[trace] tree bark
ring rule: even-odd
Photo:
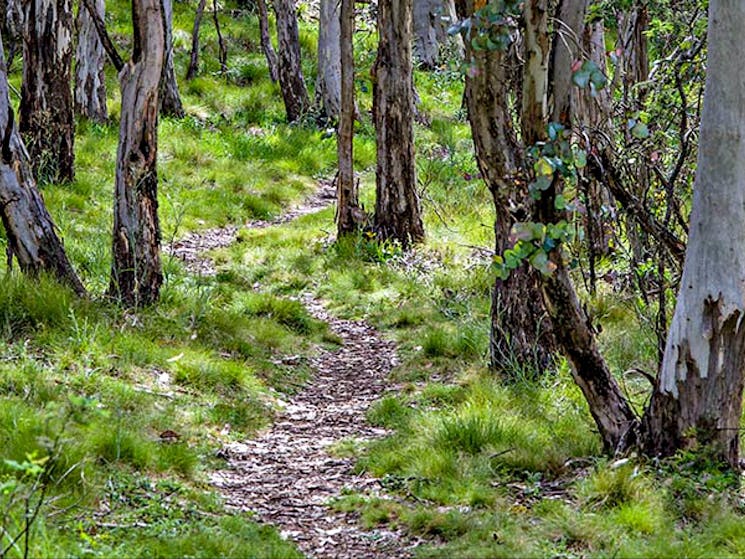
[[[201,22],[206,4],[206,0],[199,0],[199,3],[197,7],[192,33],[192,42],[190,58],[190,62],[186,76],[186,80],[191,80],[196,76],[198,71],[199,49],[199,34]]]
[[[160,110],[163,115],[170,116],[177,118],[183,118],[185,114],[180,96],[174,65],[173,44],[173,9],[172,0],[161,0],[162,20],[162,24],[164,28],[165,46],[163,68],[163,72],[160,84]]]
[[[425,69],[432,69],[436,67],[439,61],[440,44],[439,39],[439,28],[443,27],[439,15],[442,11],[442,0],[413,0],[413,16],[414,50],[415,57],[421,67]]]
[[[323,117],[334,120],[339,117],[341,98],[341,70],[340,13],[338,0],[321,0],[320,5],[318,46],[318,72],[316,84],[316,104],[320,106]]]
[[[745,51],[745,5],[740,1],[712,0],[709,5],[708,50],[707,73],[699,145],[698,161],[687,251],[676,307],[667,341],[663,363],[643,426],[644,446],[650,454],[669,455],[681,448],[708,448],[714,456],[728,463],[735,469],[739,469],[739,439],[745,364],[745,328],[742,323],[745,312],[745,255],[742,248],[745,243],[745,93],[745,59],[732,54]]]
[[[124,62],[118,52],[106,30],[105,23],[93,4],[93,0],[81,0],[82,4],[81,8],[84,7],[87,11],[98,33],[98,36],[110,61],[118,73],[124,66]]]
[[[340,100],[341,104],[339,118],[337,142],[338,166],[337,191],[337,237],[352,233],[358,229],[364,220],[364,216],[359,204],[357,187],[354,178],[353,151],[353,128],[355,115],[353,39],[354,27],[354,0],[341,0],[339,45],[341,68]]]
[[[297,20],[295,9],[294,0],[275,0],[274,4],[276,17],[279,52],[278,67],[279,80],[286,111],[288,122],[295,122],[309,110],[310,104],[301,66],[301,58]]]
[[[268,12],[265,0],[256,0],[259,14],[260,36],[261,46],[267,60],[270,78],[273,83],[276,83],[279,79],[278,63],[277,56],[272,44],[269,29]]]
[[[85,290],[68,259],[61,241],[56,232],[56,228],[46,208],[36,185],[25,148],[13,121],[13,113],[10,106],[9,89],[2,45],[0,40],[0,131],[2,135],[0,163],[0,217],[6,233],[10,255],[14,256],[23,272],[33,275],[43,272],[48,272],[73,289],[76,293],[83,295]]]
[[[542,276],[542,289],[544,301],[551,317],[557,340],[572,364],[572,376],[585,396],[606,450],[610,452],[624,449],[635,442],[637,418],[597,347],[592,326],[581,306],[560,250],[553,249],[548,255],[555,269],[551,275]],[[530,0],[525,3],[525,18],[526,24],[525,43],[527,62],[524,78],[522,124],[523,136],[530,145],[547,139],[548,116],[545,103],[545,84],[551,83],[554,105],[551,117],[554,122],[572,125],[572,99],[571,66],[577,55],[577,46],[568,41],[554,40],[553,64],[550,73],[547,64],[550,43],[548,33],[548,8],[546,0]],[[565,0],[558,7],[558,18],[575,38],[583,32],[586,0]],[[556,180],[535,204],[534,220],[543,223],[556,223],[565,217],[564,212],[555,209],[555,198],[561,181]]]
[[[19,126],[29,152],[35,175],[38,180],[61,181],[72,181],[74,177],[74,126],[71,75],[73,49],[72,34],[72,0],[28,0],[24,5],[24,37],[22,98],[20,108]]]
[[[76,113],[95,122],[102,123],[106,122],[108,118],[104,71],[105,53],[93,20],[85,6],[81,6],[78,12],[77,21],[78,39],[76,53],[76,68],[74,98],[74,105]],[[105,0],[97,0],[94,6],[102,20],[105,12]]]
[[[373,71],[373,109],[377,144],[375,229],[382,239],[397,239],[405,248],[425,238],[417,190],[413,126],[414,105],[411,40],[412,36],[412,0],[381,0],[378,5],[378,19],[379,41],[377,56]]]
[[[21,0],[5,0],[5,11],[0,15],[4,16],[6,35],[9,43],[7,57],[7,68],[10,69],[15,58],[15,55],[20,46],[22,50],[23,34],[23,8]]]
[[[523,181],[518,180],[520,151],[512,122],[509,103],[510,85],[509,75],[518,62],[512,53],[497,51],[475,51],[469,39],[465,40],[467,60],[475,64],[477,71],[466,75],[465,98],[477,160],[482,176],[491,192],[495,209],[495,254],[503,254],[515,244],[510,238],[512,227],[516,222],[526,220],[530,214],[530,200]],[[549,317],[543,303],[538,272],[526,263],[515,270],[504,280],[496,278],[492,294],[490,341],[490,364],[493,371],[508,376],[516,370],[515,365],[520,364],[538,373],[551,366],[556,346]],[[473,1],[461,0],[457,6],[459,17],[464,19],[473,15]]]
[[[117,155],[113,240],[113,260],[110,293],[127,306],[141,306],[157,301],[162,280],[160,256],[160,229],[158,217],[157,184],[157,129],[159,98],[159,85],[161,80],[165,50],[165,38],[161,0],[134,0],[132,4],[134,47],[132,58],[125,66],[120,74],[120,83],[122,103],[119,145]]]

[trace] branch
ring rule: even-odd
[[[118,72],[120,72],[124,66],[124,63],[106,30],[105,24],[100,15],[91,3],[91,0],[82,0],[83,3],[91,18],[98,33],[99,38],[110,60]]]
[[[621,205],[627,213],[629,213],[644,231],[656,239],[664,246],[679,265],[683,265],[686,246],[676,235],[657,220],[637,197],[623,187],[618,170],[614,168],[608,155],[604,153],[600,155],[592,157],[588,162],[596,180],[606,185],[611,193]]]

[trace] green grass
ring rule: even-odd
[[[165,258],[165,283],[160,304],[134,313],[117,307],[103,297],[108,285],[119,94],[115,72],[107,70],[110,124],[77,123],[75,182],[65,185],[44,184],[43,193],[73,262],[93,296],[83,301],[45,276],[31,281],[0,265],[0,459],[21,463],[55,454],[49,475],[51,499],[33,527],[31,556],[299,557],[298,551],[272,528],[257,525],[250,516],[230,512],[206,483],[208,472],[222,464],[213,456],[221,444],[249,436],[272,421],[276,398],[298,391],[309,379],[308,359],[319,344],[339,344],[339,339],[307,312],[297,297],[308,292],[324,300],[331,311],[342,317],[365,318],[398,343],[399,362],[391,376],[391,391],[368,410],[368,421],[391,432],[385,439],[367,444],[351,438],[334,446],[334,454],[358,458],[357,469],[378,476],[388,495],[345,494],[333,503],[338,509],[358,512],[363,526],[393,526],[429,540],[417,553],[423,557],[736,557],[745,554],[742,493],[733,477],[684,454],[666,462],[604,458],[585,403],[562,361],[552,373],[536,380],[529,370],[507,387],[486,371],[492,269],[487,254],[493,243],[491,197],[481,182],[461,104],[462,84],[458,73],[448,66],[434,73],[415,73],[421,113],[430,124],[416,127],[417,167],[428,240],[409,255],[364,233],[332,243],[333,208],[276,227],[240,230],[236,245],[212,252],[219,273],[214,277],[193,277],[175,259]],[[180,86],[187,117],[161,120],[159,132],[160,213],[165,244],[191,231],[273,217],[312,191],[318,178],[334,174],[336,143],[310,119],[287,126],[278,86],[269,82],[254,14],[235,10],[229,1],[219,17],[229,45],[228,72],[220,76],[215,28],[207,17],[202,23],[200,76]],[[654,337],[639,302],[602,289],[587,307],[604,329],[599,339],[612,367],[641,410],[647,385],[629,369],[655,370]],[[368,210],[374,207],[374,131],[369,117],[374,34],[359,33],[355,40],[361,121],[355,124],[355,165],[360,174],[361,201]],[[174,3],[176,75],[185,74],[194,3]],[[32,478],[3,461],[0,470],[0,511],[31,487]],[[107,4],[109,30],[122,53],[132,48],[128,4],[118,1]],[[310,86],[315,78],[315,24],[306,13],[300,21],[304,71]],[[0,520],[12,533],[23,519],[19,501]],[[175,430],[179,439],[165,443],[160,434]],[[17,63],[11,82],[20,86]],[[18,546],[8,556],[22,556]]]

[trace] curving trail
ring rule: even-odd
[[[255,513],[259,521],[275,525],[284,537],[295,542],[303,553],[312,558],[345,559],[411,557],[413,548],[419,543],[402,532],[384,529],[362,530],[356,514],[335,511],[327,504],[347,490],[385,498],[378,480],[365,475],[356,475],[353,471],[355,459],[335,457],[328,450],[335,444],[346,440],[367,441],[381,437],[387,433],[366,423],[365,414],[368,408],[391,388],[387,377],[397,361],[395,344],[382,338],[375,329],[363,321],[342,320],[331,316],[317,299],[304,295],[302,301],[314,317],[328,323],[331,329],[342,341],[341,347],[332,351],[321,349],[311,361],[313,374],[306,387],[287,402],[272,426],[255,438],[229,445],[220,452],[227,460],[227,468],[212,473],[211,482],[220,491],[231,508]],[[171,254],[183,259],[190,271],[204,275],[215,274],[214,264],[202,254],[206,250],[234,243],[237,227],[228,227],[191,235],[172,245]],[[326,182],[310,200],[273,221],[250,222],[246,227],[264,227],[285,223],[299,216],[323,209],[334,202],[334,190]]]

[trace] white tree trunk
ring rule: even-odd
[[[680,448],[708,445],[720,457],[737,467],[745,358],[745,177],[745,58],[735,54],[745,52],[745,4],[739,0],[711,0],[710,5],[708,38],[709,44],[707,74],[688,247],[676,306],[661,371],[651,405],[647,424],[650,449],[666,455]]]
[[[108,117],[106,102],[105,77],[104,72],[105,52],[92,19],[85,7],[81,5],[77,17],[78,40],[76,50],[76,62],[74,104],[76,113],[96,122],[105,122]],[[105,12],[105,0],[95,0],[96,11],[103,20]]]
[[[318,72],[316,86],[316,102],[321,108],[325,117],[332,119],[338,118],[340,112],[341,78],[340,27],[340,13],[338,0],[321,0],[320,7],[318,49]]]

